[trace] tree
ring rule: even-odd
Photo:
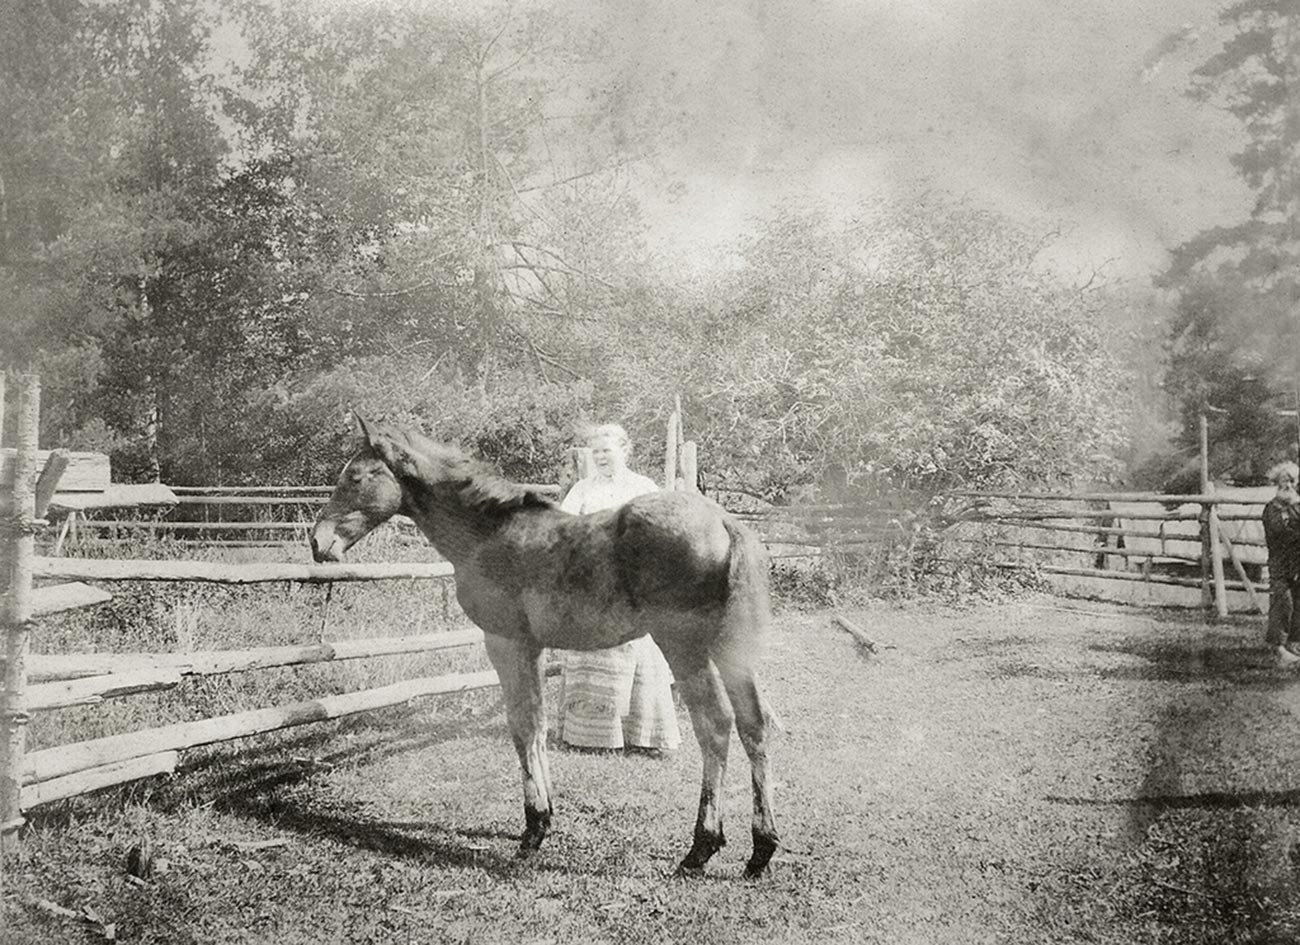
[[[1098,293],[1062,283],[1034,263],[1042,242],[996,216],[936,194],[921,198],[866,206],[848,223],[835,223],[823,213],[786,209],[736,250],[740,264],[733,273],[718,276],[661,323],[646,322],[620,364],[627,413],[643,417],[653,413],[662,390],[681,390],[692,431],[707,447],[711,472],[731,485],[772,499],[806,483],[935,490],[951,486],[1112,476],[1123,427],[1121,381],[1114,361],[1098,341]]]
[[[486,355],[514,352],[543,371],[579,376],[584,368],[549,343],[554,334],[605,312],[629,255],[639,250],[634,206],[626,193],[626,174],[649,136],[637,139],[617,101],[584,89],[596,59],[592,38],[582,23],[527,5],[432,9],[414,2],[322,12],[318,4],[251,2],[241,6],[254,56],[243,76],[248,92],[242,122],[253,150],[283,154],[292,160],[296,200],[338,229],[342,252],[333,257],[311,304],[318,330],[352,352],[377,345],[428,344],[436,355],[451,351],[469,368]],[[405,320],[410,331],[392,333]]]
[[[1212,435],[1216,451],[1213,474],[1257,478],[1269,461],[1294,452],[1294,428],[1278,418],[1278,407],[1294,408],[1300,377],[1300,6],[1293,0],[1243,0],[1228,7],[1219,18],[1232,33],[1219,51],[1195,70],[1190,95],[1225,108],[1241,122],[1247,145],[1231,161],[1256,196],[1249,217],[1236,225],[1209,229],[1175,249],[1160,283],[1181,293],[1173,326],[1169,388],[1183,406],[1182,445],[1195,447],[1197,417],[1204,409],[1218,409]]]

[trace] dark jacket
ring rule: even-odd
[[[1269,556],[1270,580],[1282,579],[1289,584],[1300,583],[1300,503],[1292,503],[1276,496],[1266,504],[1262,515]]]

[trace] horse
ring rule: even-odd
[[[487,464],[412,430],[370,424],[356,417],[364,443],[347,462],[308,536],[316,562],[340,561],[351,546],[396,513],[407,515],[455,570],[456,598],[467,616],[483,630],[487,654],[500,680],[509,728],[522,771],[525,825],[516,856],[525,859],[538,850],[551,827],[553,803],[546,739],[543,648],[590,650],[610,647],[649,634],[664,653],[690,715],[703,760],[702,786],[691,846],[677,867],[679,875],[698,875],[724,842],[721,805],[723,780],[733,726],[751,763],[753,849],[744,872],[749,879],[764,875],[779,842],[773,814],[769,747],[777,722],[757,683],[755,670],[770,623],[767,553],[755,535],[711,500],[687,492],[650,492],[616,509],[578,516],[564,511],[541,491],[508,481]]]

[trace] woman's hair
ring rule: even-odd
[[[617,446],[630,451],[631,443],[626,430],[618,423],[605,423],[592,426],[587,430],[586,440],[589,444],[597,438],[610,438]]]
[[[1288,476],[1294,482],[1300,479],[1300,466],[1293,462],[1285,461],[1276,464],[1270,468],[1267,474],[1269,481],[1275,485],[1279,483],[1280,479],[1284,476]]]

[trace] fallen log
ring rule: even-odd
[[[832,618],[833,622],[849,633],[857,643],[871,654],[877,654],[877,645],[861,628],[841,615],[835,614]]]

